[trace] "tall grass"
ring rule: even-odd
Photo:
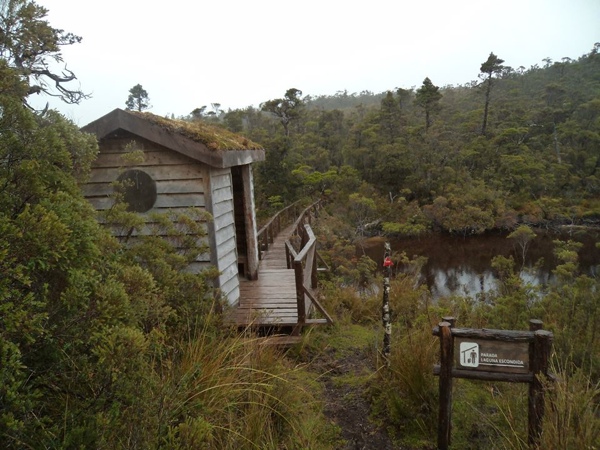
[[[203,334],[181,346],[181,358],[165,381],[169,388],[163,394],[165,438],[163,442],[166,448],[275,449],[328,448],[327,442],[333,432],[322,419],[321,404],[315,399],[318,394],[317,384],[298,366],[293,366],[274,348],[263,344],[263,340],[249,336],[238,335],[226,337]]]
[[[436,359],[437,349],[437,343],[431,334],[431,329],[425,326],[393,334],[389,368],[380,368],[376,381],[370,385],[373,398],[373,409],[376,415],[381,422],[390,426],[390,430],[400,442],[413,445],[420,445],[431,441],[431,437],[434,436],[437,423],[437,381],[432,374],[432,367]]]
[[[557,376],[556,381],[547,383],[548,394],[540,448],[550,448],[559,450],[582,449],[600,449],[600,382],[594,382],[589,374],[580,369],[573,367],[560,367],[555,363],[555,369]]]
[[[488,449],[492,450],[509,449],[514,450],[527,448],[528,405],[527,396],[528,388],[526,384],[515,383],[488,382],[458,379],[454,383],[452,421],[452,441],[456,448],[468,450]]]
[[[412,441],[428,440],[434,431],[436,426],[437,398],[437,382],[432,373],[433,365],[436,361],[439,348],[437,339],[432,335],[431,310],[428,293],[424,287],[416,285],[416,279],[409,274],[403,274],[392,281],[390,300],[394,322],[392,333],[392,344],[389,369],[380,369],[379,374],[385,392],[380,393],[379,398],[387,407],[388,420],[396,426],[396,431],[406,436],[413,435]]]
[[[556,358],[553,365],[554,379],[545,381],[545,409],[541,434],[538,449],[567,450],[591,450],[600,448],[600,384],[592,381],[591,376],[573,365],[561,367]],[[484,424],[490,430],[485,448],[504,450],[530,450],[527,435],[527,399],[526,388],[505,384],[496,393],[492,400],[485,403],[496,412],[492,415],[482,414]]]

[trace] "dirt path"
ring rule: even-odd
[[[333,348],[327,348],[311,362],[311,369],[320,374],[319,380],[323,383],[325,398],[325,415],[340,427],[342,438],[346,443],[339,450],[399,450],[403,448],[395,445],[385,429],[376,425],[370,420],[371,408],[366,393],[366,384],[374,375],[375,368],[367,349],[359,344],[355,347],[345,349],[341,352]]]

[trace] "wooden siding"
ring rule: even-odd
[[[147,218],[147,226],[138,232],[132,234],[131,238],[150,234],[152,222],[148,213],[184,213],[191,207],[207,210],[205,189],[208,176],[208,167],[186,156],[139,137],[121,131],[100,141],[101,151],[93,164],[90,179],[82,188],[85,197],[98,211],[106,210],[113,206],[112,195],[114,191],[113,184],[124,170],[139,169],[149,174],[156,183],[157,195],[153,208],[144,214]],[[209,252],[197,256],[195,263],[190,266],[190,270],[196,272],[211,265],[211,256]],[[123,156],[132,150],[143,150],[144,161],[128,162]],[[113,229],[115,235],[124,237],[129,231]],[[130,149],[126,147],[133,142]]]
[[[239,300],[239,289],[235,225],[234,212],[232,176],[230,169],[211,169],[210,174],[210,181],[209,185],[210,199],[208,203],[210,211],[213,215],[212,232],[213,245],[210,246],[215,250],[211,260],[220,272],[218,284],[223,294],[232,305]]]

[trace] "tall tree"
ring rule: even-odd
[[[384,134],[388,143],[392,143],[400,133],[400,107],[398,102],[391,91],[388,91],[385,96],[381,101],[380,116],[380,122],[382,134]]]
[[[402,113],[406,113],[406,107],[408,106],[410,98],[411,98],[413,94],[413,90],[409,89],[397,88],[396,91],[397,99],[399,107]]]
[[[90,97],[78,88],[72,87],[69,83],[76,80],[75,74],[65,66],[61,71],[56,71],[49,65],[53,61],[59,64],[63,62],[61,51],[62,46],[75,44],[81,42],[81,37],[52,27],[45,18],[48,10],[32,1],[26,0],[0,0],[0,58],[6,61],[9,67],[14,70],[29,87],[22,99],[27,105],[27,98],[31,95],[40,93],[59,98],[63,101],[70,104],[77,104],[84,99]]]
[[[343,112],[339,109],[335,109],[330,111],[320,111],[317,122],[319,139],[319,145],[328,151],[331,164],[339,167],[343,165],[342,145],[348,132]]]
[[[483,84],[485,100],[483,120],[481,130],[482,135],[486,134],[488,119],[489,107],[494,76],[496,76],[502,72],[506,67],[501,64],[505,61],[499,58],[492,52],[486,61],[481,65],[479,77],[483,80]]]
[[[299,118],[302,112],[304,104],[303,100],[301,99],[302,91],[295,88],[291,88],[287,90],[283,99],[276,99],[270,100],[261,104],[261,110],[269,112],[278,117],[285,131],[285,135],[289,136],[289,123]]]
[[[150,101],[147,91],[140,85],[142,84],[138,84],[130,89],[128,98],[126,104],[128,110],[135,110],[140,112],[146,109],[150,108],[149,99]]]
[[[439,102],[443,95],[439,91],[439,87],[435,86],[427,76],[423,82],[422,86],[416,91],[415,103],[424,109],[425,113],[425,129],[427,133],[432,121],[431,115],[439,109]]]

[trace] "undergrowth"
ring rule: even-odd
[[[532,288],[519,280],[517,272],[508,272],[497,292],[488,293],[485,303],[479,299],[457,296],[433,302],[427,289],[419,284],[411,274],[416,271],[397,272],[392,281],[390,296],[393,319],[391,355],[388,366],[380,354],[383,329],[381,322],[381,278],[375,275],[369,279],[365,263],[357,259],[355,269],[347,265],[343,267],[342,280],[351,272],[361,273],[361,284],[336,286],[335,277],[331,275],[325,280],[322,301],[326,309],[335,315],[336,325],[326,330],[319,329],[310,334],[304,344],[304,355],[314,355],[326,344],[335,355],[343,355],[359,347],[369,352],[365,357],[373,361],[373,370],[358,377],[337,377],[341,382],[361,385],[371,405],[370,421],[388,433],[401,448],[430,449],[437,447],[438,405],[438,380],[433,374],[433,366],[439,362],[439,341],[432,333],[432,328],[446,316],[456,316],[459,327],[514,329],[526,329],[526,319],[539,318],[546,321],[544,328],[553,331],[556,343],[553,355],[553,382],[547,381],[545,411],[539,449],[600,449],[600,384],[596,361],[598,357],[593,320],[579,320],[574,305],[581,299],[591,302],[598,296],[597,281],[576,275],[576,266],[557,266],[564,283],[551,287],[540,302],[534,304],[527,294]],[[489,382],[455,379],[453,391],[452,431],[452,448],[459,449],[525,450],[530,448],[528,441],[528,384]],[[424,261],[410,261],[403,255],[395,255],[396,259],[415,266]],[[571,306],[570,315],[561,314],[561,301]],[[586,308],[594,316],[598,308]],[[567,321],[568,316],[577,319],[577,323]],[[585,310],[577,311],[585,319]],[[330,247],[339,254],[339,248]],[[560,345],[567,340],[569,345]]]

